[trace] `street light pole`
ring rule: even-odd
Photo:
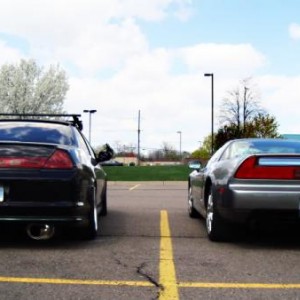
[[[138,147],[137,162],[138,166],[140,166],[140,131],[141,133],[140,126],[140,121],[141,117],[140,110],[138,112]]]
[[[182,133],[181,131],[177,131],[177,133],[178,133],[180,138],[179,142],[179,146],[180,152],[179,151],[180,155],[180,158],[182,158],[182,141],[181,137]]]
[[[96,112],[98,111],[96,110],[85,110],[83,112],[85,113],[89,113],[89,142],[91,145],[91,115]]]
[[[204,76],[207,77],[211,77],[211,154],[215,153],[214,152],[214,74],[212,73],[205,73]]]

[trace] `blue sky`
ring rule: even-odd
[[[164,21],[155,23],[151,22],[143,22],[143,27],[153,48],[154,47],[182,47],[199,43],[210,43],[229,44],[250,43],[257,49],[268,56],[270,63],[265,70],[265,72],[276,72],[287,75],[298,75],[300,65],[299,58],[300,42],[291,40],[288,30],[290,24],[300,22],[300,2],[293,0],[282,1],[260,0],[242,1],[244,0],[219,0],[199,1],[193,1],[191,16],[186,22],[181,22],[171,17]]]
[[[220,126],[218,116],[222,99],[246,77],[251,77],[261,105],[278,120],[280,133],[300,133],[298,112],[294,109],[299,101],[300,87],[300,13],[300,2],[295,0],[276,1],[266,0],[99,0],[77,0],[72,2],[57,0],[1,0],[0,23],[0,65],[7,63],[16,63],[22,58],[32,58],[45,67],[58,63],[68,74],[70,88],[65,101],[65,108],[68,112],[82,113],[83,109],[97,109],[97,113],[93,115],[92,138],[94,146],[108,142],[114,147],[137,147],[137,114],[141,110],[141,144],[143,149],[160,148],[166,143],[177,149],[179,138],[177,131],[182,131],[182,150],[193,151],[210,132],[211,119],[210,82],[203,74],[214,73],[215,83],[215,130]],[[88,116],[82,115],[87,128]]]

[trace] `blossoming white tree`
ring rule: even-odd
[[[0,71],[0,113],[16,113],[20,114],[25,113],[63,113],[63,102],[66,94],[69,88],[65,71],[64,71],[57,65],[52,65],[46,70],[38,65],[33,59],[27,60],[22,59],[19,64],[5,64],[1,66]]]

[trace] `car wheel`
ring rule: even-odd
[[[212,192],[211,188],[208,196],[207,205],[206,225],[207,235],[208,233],[208,238],[212,241],[227,241],[229,232],[228,228],[228,224],[224,222],[215,208]]]
[[[94,188],[91,192],[90,201],[90,208],[89,217],[88,215],[89,222],[88,227],[82,229],[82,235],[83,239],[86,239],[91,240],[96,238],[98,230],[98,214],[97,207],[95,199],[95,190]]]
[[[102,207],[101,206],[100,216],[106,216],[107,214],[107,186],[105,183],[101,197],[101,205]]]
[[[190,187],[189,186],[188,193],[188,213],[191,218],[199,218],[200,215],[199,214],[194,207],[193,202],[192,192],[192,188]]]

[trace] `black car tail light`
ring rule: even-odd
[[[0,157],[0,168],[42,168],[45,163],[47,159],[48,158],[42,157],[28,157],[24,156],[26,157]]]
[[[73,163],[68,153],[62,150],[57,150],[49,157],[39,156],[35,157],[31,156],[15,157],[0,157],[0,168],[13,168],[44,169],[70,169],[73,167]]]
[[[73,163],[68,153],[62,150],[56,150],[46,162],[43,168],[50,169],[70,169],[73,167]]]
[[[300,179],[300,166],[284,165],[267,165],[259,164],[259,157],[251,156],[244,161],[239,167],[236,172],[234,177],[238,179],[270,179],[287,180]]]

